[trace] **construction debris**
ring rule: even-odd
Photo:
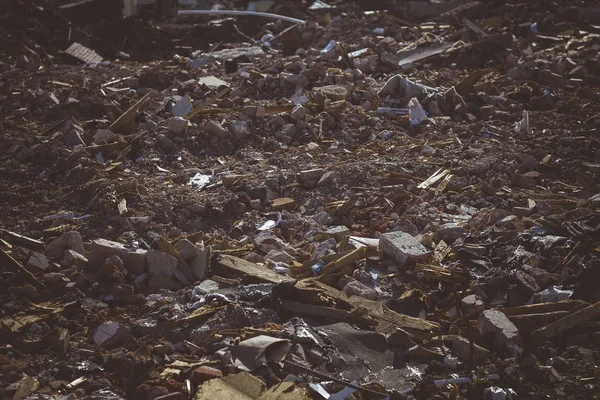
[[[171,2],[1,0],[0,179],[0,393],[4,399],[156,399],[514,399],[595,398],[599,392],[600,294],[600,175],[598,88],[600,77],[598,7],[590,2],[469,2],[464,0],[389,2],[202,2],[179,1],[179,14]]]

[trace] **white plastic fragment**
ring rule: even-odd
[[[187,185],[193,188],[198,191],[200,191],[210,183],[214,178],[214,172],[212,172],[212,175],[206,175],[199,173],[198,173],[190,179]]]
[[[530,133],[529,119],[529,115],[528,111],[524,110],[523,113],[523,119],[520,121],[515,122],[514,128],[517,133],[528,134]]]
[[[417,99],[413,97],[409,102],[409,117],[411,121],[409,125],[414,126],[420,125],[426,118],[427,120],[427,115],[425,111]]]
[[[263,225],[256,224],[257,230],[262,231],[264,231],[272,229],[281,223],[282,217],[280,212],[278,212],[276,221],[270,220],[266,221]]]

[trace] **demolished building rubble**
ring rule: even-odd
[[[456,1],[364,2],[219,2],[224,10],[253,12],[224,15],[211,3],[203,13],[124,17],[93,15],[87,5],[51,0],[0,0],[0,55],[0,285],[0,394],[6,399],[406,399],[594,399],[600,392],[600,56],[600,8],[591,2],[478,2]]]

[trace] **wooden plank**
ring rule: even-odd
[[[507,316],[542,313],[561,311],[573,311],[588,305],[585,301],[579,300],[566,300],[558,302],[543,303],[498,309]]]
[[[525,314],[515,315],[508,317],[514,324],[517,328],[521,334],[525,334],[530,333],[534,331],[541,326],[546,325],[566,316],[569,315],[569,311],[556,311],[552,312],[531,314]]]
[[[122,133],[125,126],[132,123],[136,113],[141,110],[150,96],[150,92],[148,92],[137,102],[118,118],[110,125],[107,129],[115,133]],[[129,133],[128,131],[123,133]]]
[[[280,275],[267,268],[234,256],[228,255],[221,255],[221,258],[216,262],[215,272],[220,275],[241,276],[243,283],[272,283],[291,282],[296,281],[292,278],[284,275]]]
[[[0,248],[0,267],[7,267],[12,269],[23,274],[34,284],[39,288],[44,288],[44,285],[29,271],[19,262],[4,250]]]
[[[583,324],[589,321],[600,317],[600,301],[594,304],[573,313],[571,313],[565,317],[549,324],[537,330],[532,333],[532,339],[537,342],[540,342],[551,339],[567,331]]]

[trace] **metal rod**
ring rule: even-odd
[[[298,19],[281,15],[263,12],[246,11],[228,10],[178,10],[178,15],[227,15],[250,16],[259,16],[267,18],[282,20],[294,23],[305,23],[305,21]]]

